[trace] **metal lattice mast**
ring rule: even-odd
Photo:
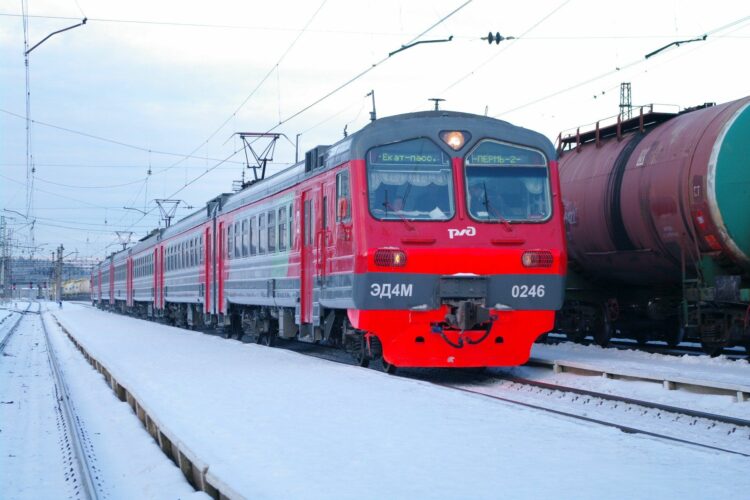
[[[632,105],[631,86],[631,82],[622,82],[620,88],[620,102],[619,106],[620,110],[620,116],[624,119],[628,119],[632,118]]]

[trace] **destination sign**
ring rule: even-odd
[[[448,157],[433,143],[425,139],[417,139],[375,148],[369,152],[369,163],[380,165],[449,165]]]
[[[492,141],[484,141],[467,157],[467,164],[479,166],[546,166],[547,162],[543,154],[535,150],[527,149]]]
[[[497,154],[472,154],[469,158],[469,163],[475,165],[500,165],[511,164],[511,165],[523,163],[523,157],[516,155],[510,155],[506,156]]]
[[[387,151],[380,151],[375,153],[372,162],[378,164],[443,164],[447,163],[444,159],[442,153],[394,153]]]

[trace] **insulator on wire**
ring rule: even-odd
[[[498,32],[495,33],[489,32],[487,36],[488,37],[484,37],[480,38],[483,40],[487,40],[490,45],[494,42],[498,45],[501,41],[508,40],[512,40],[516,38],[511,36],[509,37],[504,37]]]

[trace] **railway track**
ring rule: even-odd
[[[435,382],[443,386],[584,421],[615,428],[627,433],[640,434],[708,449],[750,457],[750,420],[703,412],[690,409],[570,387],[509,376],[498,378],[491,378],[478,384],[445,383]]]
[[[553,384],[480,370],[400,369],[397,376],[416,379],[439,386],[596,424],[614,428],[630,434],[639,434],[716,451],[750,457],[750,420],[715,414],[653,402]],[[288,341],[280,347],[334,362],[353,365],[352,361],[341,359],[347,356],[333,348]]]
[[[8,343],[20,324],[25,315],[29,311],[31,307],[31,303],[28,303],[26,309],[23,311],[14,311],[18,314],[14,324],[8,328],[1,341],[0,342],[0,354],[4,353],[6,347]],[[11,317],[14,315],[10,314],[2,319],[2,321],[0,321],[0,325],[4,325],[7,321],[12,321]]]
[[[69,392],[64,373],[61,368],[44,319],[40,314],[39,318],[41,322],[48,355],[50,368],[54,378],[55,394],[55,407],[62,429],[65,434],[66,452],[64,458],[69,469],[70,480],[73,481],[76,498],[83,498],[93,500],[100,498],[100,492],[101,484],[98,471],[90,459],[93,455],[92,445],[79,418]]]

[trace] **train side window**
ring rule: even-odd
[[[289,248],[290,252],[293,248],[294,236],[293,215],[294,217],[293,210],[293,203],[290,203],[288,207],[288,221],[289,237],[288,241],[289,243]]]
[[[322,211],[322,229],[326,229],[327,227],[327,206],[328,208],[327,200],[327,196],[323,196],[321,211]]]
[[[234,257],[239,259],[242,255],[241,250],[241,233],[240,222],[238,221],[234,223]]]
[[[233,227],[230,223],[227,228],[227,238],[226,243],[227,259],[232,259],[233,257],[233,250],[232,227]]]
[[[286,250],[286,244],[287,238],[286,233],[287,227],[286,206],[285,206],[278,209],[278,250],[282,252]]]
[[[203,235],[201,235],[199,241],[199,264],[203,264],[204,262],[204,239]]]
[[[266,217],[264,213],[258,215],[258,227],[259,243],[258,254],[266,254],[266,240],[267,236],[266,229]]]
[[[195,264],[195,256],[194,239],[189,240],[188,257],[188,267],[193,267]]]
[[[336,204],[335,208],[336,212],[336,222],[348,222],[351,218],[351,198],[350,191],[349,170],[344,170],[336,175]],[[343,206],[341,200],[346,200],[346,209],[344,213],[340,213],[339,207]]]
[[[257,220],[254,215],[249,221],[249,245],[250,255],[256,255],[257,251]]]
[[[268,253],[273,253],[276,249],[276,224],[275,211],[268,211],[267,218],[268,247]]]
[[[306,246],[312,244],[312,224],[313,220],[312,213],[312,200],[306,200],[304,206],[304,242]]]
[[[249,248],[248,235],[249,235],[248,228],[248,220],[243,218],[242,223],[242,257],[247,257],[249,252]]]

